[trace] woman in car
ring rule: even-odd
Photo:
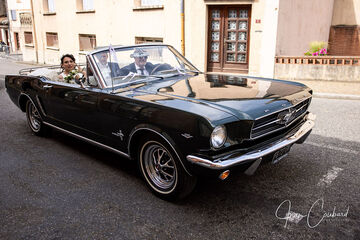
[[[86,74],[84,70],[77,65],[75,61],[75,57],[71,54],[66,54],[61,57],[61,68],[63,69],[61,73],[58,77],[60,82],[73,83],[80,83],[79,79],[81,79]]]

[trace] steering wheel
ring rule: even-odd
[[[151,71],[150,75],[152,75],[157,72],[159,72],[165,70],[171,69],[171,66],[169,64],[164,63],[156,65],[152,71]]]

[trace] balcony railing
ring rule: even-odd
[[[280,64],[300,64],[327,65],[352,65],[359,66],[360,64],[360,56],[350,56],[352,57],[346,56],[276,56],[275,59],[275,63]]]
[[[32,24],[32,18],[30,13],[24,12],[25,13],[21,13],[19,14],[20,20],[21,25],[27,26],[31,26]]]

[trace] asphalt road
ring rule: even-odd
[[[233,174],[224,182],[202,178],[191,196],[178,203],[169,203],[154,196],[146,187],[140,176],[134,163],[111,153],[57,132],[53,132],[51,137],[43,138],[33,135],[28,128],[25,116],[9,99],[2,85],[0,91],[0,239],[360,239],[360,166],[359,162],[360,150],[360,101],[325,99],[313,99],[311,109],[317,116],[317,125],[306,143],[294,146],[287,158],[276,165],[264,165],[252,176]]]

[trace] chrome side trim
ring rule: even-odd
[[[44,110],[38,95],[36,95],[36,99],[42,113],[46,118],[46,114]]]
[[[29,95],[23,92],[21,92],[18,97],[18,104],[20,107],[20,99],[22,95],[26,96],[27,98],[33,102]]]
[[[21,92],[18,98],[18,104],[20,107],[20,97],[23,95],[27,97],[32,103],[37,111],[38,111],[38,109],[34,102],[28,94],[22,92],[22,94]],[[42,122],[43,120],[41,114],[39,114],[39,116],[41,120]],[[25,106],[25,113],[26,111],[26,104]],[[41,104],[40,107],[41,109]]]
[[[270,154],[284,147],[295,143],[299,140],[305,135],[313,128],[315,124],[314,119],[315,121],[315,115],[310,113],[306,117],[307,121],[303,123],[303,124],[296,133],[291,136],[287,138],[271,144],[261,149],[256,150],[251,152],[240,155],[237,153],[226,156],[212,161],[208,159],[203,158],[191,155],[189,155],[186,157],[189,162],[199,165],[206,168],[217,170],[227,169],[229,168],[245,162],[257,160],[261,158],[266,155]]]
[[[169,141],[168,139],[158,132],[152,129],[148,128],[138,128],[134,132],[133,131],[129,137],[128,144],[128,151],[130,154],[130,145],[132,137],[137,131],[142,130],[148,130],[155,133],[165,140],[171,147],[177,156],[180,161],[181,164],[186,172],[191,176],[193,175],[186,169],[186,168],[181,160],[181,159],[177,152],[173,146]]]
[[[43,86],[43,89],[50,89],[54,86],[50,85],[47,84]]]
[[[69,131],[54,125],[46,122],[43,122],[44,124],[56,129],[64,133],[75,137],[79,139],[100,147],[118,154],[128,158],[130,159],[130,156],[127,154],[116,149],[98,142],[88,138],[82,136]]]

